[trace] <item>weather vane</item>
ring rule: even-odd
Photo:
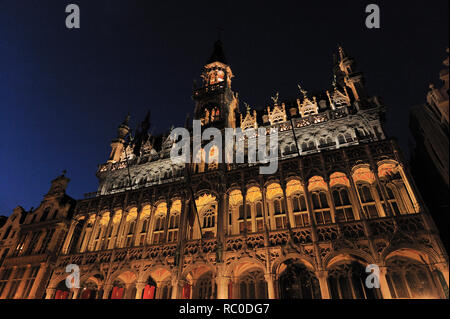
[[[279,92],[276,92],[276,93],[275,97],[271,97],[271,98],[275,105],[279,104],[278,103],[279,97]]]

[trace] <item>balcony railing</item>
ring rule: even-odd
[[[94,251],[60,256],[57,263],[58,267],[64,267],[69,264],[86,265],[159,258],[175,258],[177,247],[177,243],[164,243],[135,247],[117,248],[108,250]],[[389,217],[366,220],[373,238],[384,237],[390,238],[397,229],[411,233],[425,231],[422,213]],[[340,238],[355,242],[361,239],[367,239],[363,220],[357,220],[316,226],[317,241],[321,243],[334,242]],[[290,241],[299,246],[313,244],[313,230],[311,226],[297,228],[270,231],[267,240],[270,247],[287,245]],[[263,231],[255,233],[226,236],[223,248],[223,252],[239,251],[245,247],[249,249],[260,249],[265,247],[265,235]],[[211,239],[195,240],[186,241],[184,245],[184,257],[200,254],[216,253],[218,247],[216,238]],[[12,262],[15,258],[8,258],[8,263]]]

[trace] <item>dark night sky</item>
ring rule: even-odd
[[[240,94],[241,99],[258,108],[268,105],[271,95],[278,90],[282,99],[297,97],[297,81],[311,92],[329,88],[332,80],[332,54],[340,42],[356,60],[360,70],[364,72],[369,93],[381,96],[388,108],[387,119],[388,134],[398,138],[405,152],[409,144],[408,113],[411,106],[424,102],[429,82],[439,83],[438,76],[448,43],[448,0],[410,1],[240,1],[146,1],[80,0],[62,1],[0,0],[0,214],[9,215],[18,204],[26,208],[37,207],[50,186],[50,181],[66,169],[71,180],[67,193],[77,199],[97,188],[95,173],[98,164],[106,161],[110,150],[109,143],[116,135],[116,128],[129,111],[132,116],[132,129],[144,117],[147,109],[152,110],[152,128],[155,134],[167,131],[171,125],[183,126],[186,114],[193,111],[193,102],[190,98],[193,78],[197,77],[210,54],[217,35],[216,27],[221,25],[225,30],[222,37],[229,63],[235,75],[233,86]],[[381,30],[365,29],[365,5],[376,2],[381,8]],[[81,11],[81,30],[65,29],[65,6],[71,3],[79,4]]]

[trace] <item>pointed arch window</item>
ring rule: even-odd
[[[133,219],[133,220],[129,222],[128,229],[128,231],[126,239],[126,247],[130,247],[131,246],[135,244],[133,243],[132,242],[135,231],[136,225],[136,219]]]
[[[202,219],[201,217],[202,227],[202,231],[205,237],[208,238],[214,238],[216,233],[216,206],[212,205],[202,213]]]
[[[171,213],[169,217],[168,233],[168,237],[167,241],[170,242],[176,242],[178,237],[178,230],[179,228],[180,214],[177,212],[173,213]]]
[[[326,193],[323,189],[318,191],[314,191],[312,194],[313,207],[317,224],[328,224],[332,222],[330,210],[327,198]]]
[[[262,232],[264,229],[264,223],[263,208],[262,204],[263,205],[262,201],[257,201],[255,204],[255,210],[256,228],[257,232]]]
[[[309,217],[306,204],[305,196],[302,194],[296,194],[292,196],[292,206],[295,224],[295,227],[301,227],[308,226],[309,224]]]
[[[157,244],[163,242],[164,232],[165,225],[165,221],[166,219],[165,214],[160,214],[155,217],[155,220],[153,234],[153,244]]]
[[[389,205],[391,209],[395,214],[396,215],[400,215],[400,210],[398,204],[397,197],[396,199],[395,193],[397,193],[397,190],[394,184],[388,183],[390,184],[385,184],[384,187],[386,191],[388,205]],[[387,212],[386,208],[386,204],[384,203],[383,202],[383,207]]]
[[[284,199],[282,198],[275,198],[273,201],[274,216],[276,229],[286,229],[287,227],[287,218],[284,207]]]
[[[362,206],[365,213],[368,218],[378,218],[379,214],[377,209],[375,200],[372,191],[372,187],[367,183],[361,183],[357,185],[358,193],[359,194]]]
[[[353,209],[349,197],[348,189],[345,187],[336,187],[332,189],[332,195],[335,207],[336,214],[335,219],[336,222],[341,222],[352,221],[355,219]]]

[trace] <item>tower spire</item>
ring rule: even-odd
[[[226,59],[222,42],[220,38],[220,31],[218,35],[218,39],[214,44],[214,48],[212,53],[207,63],[208,64],[216,62],[221,62],[219,63],[227,64],[227,60]]]

